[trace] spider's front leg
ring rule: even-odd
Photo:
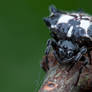
[[[92,49],[91,47],[88,51],[88,56],[90,61],[89,65],[90,64],[91,66],[92,62],[91,63],[92,59],[91,53]]]
[[[57,42],[53,39],[49,39],[47,42],[47,46],[45,52],[45,53],[47,56],[50,52],[51,48],[56,49],[57,47]]]
[[[81,67],[79,69],[79,74],[76,84],[75,82],[75,86],[77,86],[80,76],[81,72],[82,74],[82,70],[89,62],[89,61],[88,57],[84,56],[83,56],[81,60],[83,61],[83,65],[81,65]]]
[[[80,50],[74,58],[74,61],[77,62],[81,59],[84,54],[86,54],[87,50],[87,48],[83,46],[84,47],[80,48]]]
[[[82,58],[85,53],[86,55],[87,49],[87,48],[83,46],[84,47],[80,48],[80,50],[77,54],[77,55],[72,58],[72,62],[73,60],[74,62],[70,67],[68,71],[72,70],[71,69],[75,64],[77,62]],[[84,60],[84,62],[86,61],[88,60]]]
[[[55,57],[59,64],[63,64],[62,63],[61,61],[62,61],[57,54],[55,50],[54,51],[53,53]]]
[[[52,48],[55,48],[57,45],[56,41],[53,39],[49,39],[47,42],[47,47],[45,51],[46,61],[45,59],[45,66],[47,69],[48,71],[49,69],[49,67],[48,62],[49,64],[48,56]],[[43,64],[42,67],[43,66],[44,66]],[[46,70],[45,68],[44,70]],[[43,67],[43,68],[44,68],[45,67]]]

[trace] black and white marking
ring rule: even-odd
[[[72,14],[66,13],[68,14],[61,14],[58,20],[57,21],[57,22],[54,26],[52,23],[51,28],[55,29],[53,28],[58,29],[57,27],[59,24],[63,24],[64,23],[69,24],[70,19],[71,20],[79,21],[81,23],[78,25],[72,25],[70,24],[71,25],[67,33],[67,37],[72,37],[74,29],[74,26],[78,28],[78,27],[82,27],[80,28],[84,29],[85,33],[84,31],[85,34],[81,36],[83,36],[89,38],[92,40],[92,36],[91,38],[90,35],[88,33],[89,28],[92,24],[91,20],[90,22],[91,18],[89,16],[83,15],[82,16],[78,13],[70,13]],[[90,30],[91,32],[92,30],[92,29]],[[92,35],[92,32],[91,33]]]

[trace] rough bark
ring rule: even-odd
[[[52,55],[54,54],[50,54],[48,57],[49,63],[48,62],[49,66],[49,70],[47,70],[46,63],[45,65],[46,56],[43,58],[42,67],[46,67],[45,68],[44,70],[48,71],[46,73],[46,76],[44,81],[39,91],[40,92],[92,92],[92,65],[88,65],[85,69],[85,66],[84,68],[82,62],[80,62],[76,63],[70,71],[68,71],[70,67],[70,64],[61,65],[60,66],[57,62],[54,56]],[[80,68],[82,71],[81,76],[80,73]]]

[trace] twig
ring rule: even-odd
[[[75,65],[68,73],[68,70],[70,66],[69,64],[61,65],[57,64],[54,56],[52,55],[54,54],[50,54],[48,57],[50,58],[48,58],[49,60],[49,64],[48,62],[49,66],[49,70],[48,70],[44,81],[39,91],[40,92],[87,92],[85,91],[82,90],[88,90],[90,89],[91,91],[87,91],[90,92],[92,91],[92,70],[92,66],[88,66],[88,69],[84,68],[83,69],[80,67],[82,67],[82,64],[80,62],[76,64]],[[45,56],[42,63],[43,68],[44,66],[45,60]],[[80,77],[80,69],[84,70],[83,71]],[[90,82],[88,81],[89,79],[90,81]],[[45,67],[46,69],[46,66]]]

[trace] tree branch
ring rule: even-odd
[[[56,60],[52,53],[51,54],[50,53],[48,57],[49,63],[48,62],[49,66],[49,70],[48,71],[45,63],[46,59],[46,55],[43,59],[42,63],[42,67],[46,69],[43,69],[47,71],[47,73],[45,79],[39,91],[40,92],[85,92],[82,90],[91,90],[91,91],[88,92],[91,92],[92,91],[92,67],[90,64],[88,67],[89,68],[85,68],[83,67],[81,62],[79,62],[76,64],[74,66],[70,71],[68,71],[70,67],[70,65],[68,64],[59,65]],[[80,73],[81,69],[82,71],[81,76]]]

